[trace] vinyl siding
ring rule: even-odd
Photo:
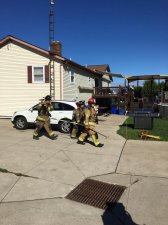
[[[86,91],[81,93],[79,90],[79,86],[85,87],[89,87],[92,88],[95,86],[95,82],[94,80],[95,76],[92,75],[85,72],[81,70],[78,70],[74,68],[69,68],[64,67],[63,72],[63,90],[64,96],[63,94],[64,99],[69,100],[83,100],[87,101],[92,95],[92,92],[87,93]],[[75,83],[73,84],[70,83],[70,78],[69,71],[72,69],[73,69],[75,73]],[[91,83],[89,86],[89,77],[90,76]],[[96,78],[100,79],[99,77]]]
[[[55,76],[55,99],[60,100],[60,63],[54,62]]]
[[[111,87],[112,86],[112,82],[109,77],[110,76],[105,76],[105,74],[102,79],[102,87]],[[109,82],[109,86],[108,84]]]
[[[14,112],[26,108],[28,108],[37,103],[41,98],[50,93],[50,83],[41,83],[37,84],[33,83],[28,83],[27,72],[27,66],[44,66],[49,64],[49,60],[48,58],[24,48],[15,43],[11,43],[6,45],[0,48],[0,99],[1,97],[0,106],[0,116],[12,116]],[[60,91],[59,88],[59,80],[55,79],[56,87],[56,95],[58,95],[58,99]],[[59,66],[59,63],[55,63],[55,70],[58,70]],[[59,71],[55,71],[55,77],[59,76]]]

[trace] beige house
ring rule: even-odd
[[[39,99],[50,93],[49,69],[50,57],[50,52],[12,36],[8,36],[0,41],[0,99],[1,97],[0,106],[0,116],[12,116],[14,112],[23,109],[28,108],[37,103]],[[55,99],[74,100],[86,100],[92,96],[94,86],[95,87],[110,87],[112,78],[93,68],[85,67],[63,57],[62,58],[61,51],[53,56],[54,60],[55,86]]]

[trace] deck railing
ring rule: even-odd
[[[127,88],[124,88],[119,86],[117,87],[104,87],[100,88],[98,87],[94,87],[93,95],[96,96],[104,96],[102,97],[111,96],[116,96],[116,97],[124,94],[127,93]]]

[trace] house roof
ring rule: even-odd
[[[37,46],[24,41],[15,37],[11,35],[9,35],[4,38],[5,39],[0,40],[0,47],[6,44],[7,43],[11,42],[15,42],[21,44],[24,48],[24,46],[29,48],[33,50],[35,50],[40,53],[42,53],[46,55],[48,57],[50,56],[50,52]],[[57,55],[56,55],[52,56],[52,57],[60,61],[66,65],[70,65],[78,68],[83,70],[87,72],[98,76],[102,76],[102,73],[98,72],[99,71],[94,71],[91,69],[81,65],[64,57]]]
[[[101,72],[103,76],[104,75],[109,76],[111,81],[113,81],[112,77],[124,78],[124,76],[120,74],[112,73],[110,72],[110,68],[108,64],[104,64],[102,65],[92,65],[86,66],[89,68],[97,72]]]
[[[97,72],[101,72],[103,76],[104,75],[109,76],[111,81],[113,81],[112,77],[113,78],[114,77],[123,78],[125,77],[121,74],[112,73],[110,70],[110,68],[108,64],[104,64],[100,65],[91,65],[87,66],[88,68],[93,70]]]
[[[113,78],[112,80],[112,75],[108,73],[110,73],[110,68],[108,64],[103,64],[101,65],[89,65],[86,67],[96,72],[101,72],[103,76],[104,75],[109,76],[109,77],[112,82]]]
[[[105,72],[106,70],[106,72],[110,72],[110,68],[108,64],[103,64],[101,65],[89,65],[86,67],[93,70],[97,70]]]

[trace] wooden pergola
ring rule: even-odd
[[[138,82],[140,80],[152,80],[150,81],[157,80],[161,80],[168,79],[168,75],[163,75],[160,74],[156,75],[144,75],[130,76],[124,76],[122,77],[128,80],[128,84],[129,83],[136,81]]]

